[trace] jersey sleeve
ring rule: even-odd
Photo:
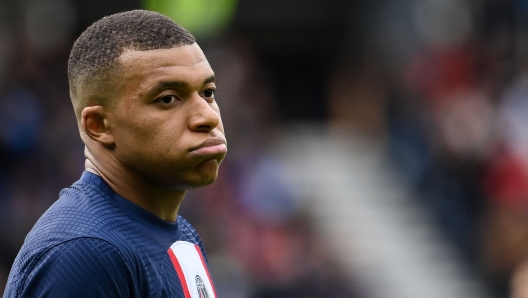
[[[126,260],[116,247],[106,241],[95,238],[78,238],[55,246],[43,255],[27,276],[26,280],[22,282],[17,297],[119,297],[135,297],[137,292],[131,271]]]

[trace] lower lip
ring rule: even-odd
[[[202,147],[192,151],[192,153],[198,154],[201,155],[213,155],[224,154],[227,152],[227,148],[225,144],[219,144],[219,145],[204,147]]]

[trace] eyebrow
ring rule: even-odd
[[[180,88],[189,86],[190,85],[186,82],[180,81],[161,81],[152,89],[154,90],[158,90],[168,88]],[[201,84],[204,85],[208,83],[215,83],[216,81],[215,75],[213,75],[204,80],[205,81]]]

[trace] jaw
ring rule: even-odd
[[[168,191],[182,191],[206,186],[214,182],[217,179],[220,162],[216,159],[211,159],[204,161],[197,166],[183,171],[174,170],[170,171],[167,168],[162,175],[159,171],[156,173],[142,173],[138,175],[143,180],[153,188]]]
[[[212,183],[217,179],[220,162],[215,159],[211,159],[203,162],[198,166],[190,179],[186,189],[191,189],[206,186]]]

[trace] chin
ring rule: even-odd
[[[187,190],[194,189],[206,186],[211,184],[216,180],[216,176],[212,178],[209,177],[201,179],[198,181],[193,181],[186,184],[183,188]]]
[[[188,189],[192,189],[206,186],[211,184],[217,179],[218,175],[219,164],[217,160],[210,160],[201,164],[197,169],[197,173],[195,173],[194,177],[189,181],[188,185]]]

